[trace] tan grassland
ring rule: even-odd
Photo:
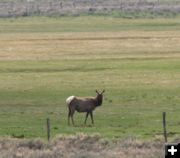
[[[180,57],[179,48],[180,50],[180,33],[177,31],[140,31],[124,31],[120,32],[90,32],[86,33],[82,32],[68,33],[27,33],[1,34],[0,39],[0,60],[32,60],[67,59],[89,59],[112,58],[162,58],[160,57],[175,58]]]

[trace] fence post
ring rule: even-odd
[[[164,134],[165,142],[167,142],[167,136],[166,123],[166,112],[163,112],[163,128]]]
[[[50,140],[50,120],[51,119],[47,118],[47,135],[48,143]]]

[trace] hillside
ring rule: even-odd
[[[129,18],[140,17],[158,17],[156,16],[165,17],[171,17],[180,14],[180,0],[109,0],[54,0],[0,0],[0,17],[10,17],[38,15],[49,16],[75,15],[86,14],[97,14],[110,15]]]

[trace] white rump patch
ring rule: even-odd
[[[71,102],[75,97],[76,96],[71,96],[67,98],[66,101],[67,104],[70,104]]]

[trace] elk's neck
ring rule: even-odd
[[[102,103],[103,98],[102,97],[98,97],[98,95],[95,99],[96,106],[100,106]]]

